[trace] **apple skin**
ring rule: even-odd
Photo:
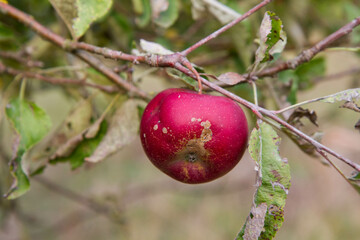
[[[155,166],[163,172],[173,178],[181,182],[191,184],[208,182],[218,178],[224,175],[234,168],[241,158],[247,146],[248,132],[247,120],[240,106],[228,98],[220,96],[215,96],[204,94],[199,94],[194,91],[173,88],[162,91],[155,97],[150,102],[145,109],[142,118],[140,126],[140,134],[143,148],[148,157]]]

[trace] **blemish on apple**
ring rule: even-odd
[[[168,133],[167,129],[164,127],[163,126],[162,131],[165,135],[166,134]]]

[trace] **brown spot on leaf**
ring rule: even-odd
[[[278,171],[274,170],[271,171],[273,175],[277,180],[278,181],[282,180],[281,179],[281,176]]]

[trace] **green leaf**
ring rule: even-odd
[[[14,37],[14,35],[13,30],[9,28],[0,22],[0,41],[7,40],[8,40]]]
[[[35,103],[18,99],[10,101],[6,108],[6,114],[9,119],[20,136],[20,140],[19,149],[25,151],[29,149],[43,138],[47,134],[51,127],[51,122],[49,117],[44,110],[38,107]]]
[[[109,11],[112,5],[112,0],[77,0],[78,16],[75,20],[74,18],[73,28],[75,31],[77,39],[78,38],[83,35],[93,22],[101,18],[106,15]]]
[[[45,143],[42,147],[41,151],[39,150],[41,156],[47,156],[45,162],[42,164],[47,164],[48,161],[47,158],[49,155],[53,155],[62,156],[67,155],[67,153],[71,153],[76,146],[75,140],[70,143],[70,140],[74,138],[80,134],[91,126],[91,120],[93,113],[93,108],[91,98],[80,100],[76,105],[75,105],[66,118],[52,135],[50,140]],[[39,158],[39,156],[35,156],[35,160]]]
[[[325,59],[321,57],[313,59],[312,60],[299,66],[300,67],[296,68],[295,73],[298,76],[299,80],[299,88],[302,89],[307,89],[311,87],[312,87],[313,83],[312,84],[311,79],[315,79],[313,78],[318,77],[324,76],[326,68],[325,63]]]
[[[127,101],[119,108],[117,110],[113,116],[107,132],[101,142],[97,147],[90,157],[89,157],[84,160],[91,162],[98,162],[103,160],[110,155],[119,150],[128,144],[135,140],[138,135],[138,131],[140,123],[140,118],[138,112],[138,107],[140,103],[143,107],[146,103],[136,100],[131,99]]]
[[[298,81],[298,77],[293,70],[284,70],[286,71],[282,71],[278,73],[279,80],[283,83],[290,83],[292,81]]]
[[[108,13],[112,5],[112,0],[49,0],[54,7],[67,26],[73,38],[76,39],[80,38],[88,29],[92,23],[98,20],[104,16]]]
[[[256,164],[257,176],[257,189],[254,200],[254,204],[250,213],[242,229],[236,239],[272,239],[280,228],[284,220],[284,207],[290,185],[290,169],[287,160],[280,157],[279,150],[280,138],[270,125],[261,122],[258,129],[254,129],[251,134],[249,144],[249,151]]]
[[[115,103],[121,103],[124,101],[124,97],[120,95],[116,95],[113,99],[102,114],[93,124],[76,135],[67,140],[64,144],[62,144],[50,158],[50,163],[65,162],[70,162],[72,169],[78,168],[84,163],[85,159],[92,155],[95,150],[98,146],[107,132],[108,124],[104,119],[111,109]],[[118,98],[123,97],[122,100]]]
[[[177,0],[154,0],[156,1],[151,1],[152,15],[152,21],[157,25],[163,28],[167,28],[174,24],[178,17],[179,5],[179,1]]]
[[[24,171],[22,167],[22,158],[25,152],[23,151],[19,151],[18,150],[16,158],[11,161],[10,168],[11,175],[14,177],[14,181],[11,187],[8,192],[5,196],[8,199],[14,199],[19,197],[26,193],[30,188],[30,182],[27,175]]]
[[[287,97],[287,102],[288,102],[293,105],[297,103],[297,94],[299,86],[298,85],[298,81],[293,81],[291,85],[290,91]]]
[[[49,0],[52,5],[55,9],[57,13],[61,18],[64,22],[71,34],[74,39],[76,39],[76,33],[74,32],[73,25],[73,21],[76,17],[77,19],[78,13],[76,4],[76,0]]]
[[[145,28],[143,27],[147,26],[151,19],[151,9],[150,0],[132,0],[133,4],[133,8],[137,16],[135,23],[141,28]]]
[[[283,71],[278,74],[279,78],[280,81],[287,84],[291,84],[290,90],[288,94],[287,95],[287,101],[293,105],[294,104],[297,102],[297,95],[299,78],[295,73],[293,70],[285,70],[287,71]]]
[[[265,14],[260,27],[260,45],[256,53],[256,63],[263,63],[273,59],[273,55],[276,53],[281,53],[285,47],[287,39],[284,31],[283,30],[282,22],[278,16],[273,12],[267,11]]]
[[[313,82],[311,80],[317,77],[323,76],[325,73],[325,62],[324,58],[316,58],[307,63],[302,64],[295,70],[288,70],[280,72],[278,76],[280,81],[287,84],[291,84],[290,90],[287,95],[287,101],[293,105],[293,104],[297,103],[297,91],[303,89],[307,89],[313,86]]]
[[[77,144],[69,156],[58,156],[50,161],[50,163],[67,162],[71,163],[70,164],[72,169],[75,169],[81,166],[84,162],[87,157],[91,156],[91,155],[97,147],[105,135],[107,131],[107,123],[105,120],[101,119],[100,118],[101,122],[97,122],[92,126],[98,126],[96,133],[95,131],[95,136],[92,135],[93,133],[89,136],[85,136],[87,132],[84,132],[84,137]],[[87,131],[91,132],[91,130]]]
[[[352,185],[357,191],[359,194],[360,192],[360,172],[357,172],[353,174],[354,175],[348,178],[349,181]]]
[[[173,51],[167,49],[160,44],[159,43],[147,41],[143,39],[140,39],[140,46],[142,50],[146,52],[151,54],[155,54],[164,55],[172,54],[175,52],[171,52]]]
[[[30,183],[27,175],[23,169],[22,163],[22,159],[27,150],[28,150],[42,139],[47,134],[51,127],[51,123],[50,119],[46,113],[34,103],[19,99],[11,100],[6,107],[6,115],[19,135],[20,139],[16,146],[17,149],[15,158],[10,163],[10,171],[14,178],[14,182],[6,196],[9,199],[13,199],[22,195],[28,191],[30,187]]]
[[[138,117],[141,119],[145,110],[145,107],[138,105],[137,107],[138,113]]]

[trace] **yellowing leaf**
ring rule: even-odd
[[[192,4],[192,15],[195,20],[198,20],[202,18],[208,12],[219,20],[222,24],[226,24],[235,19],[241,16],[241,14],[240,14],[231,8],[216,0],[191,0]]]
[[[98,162],[105,159],[105,158],[128,144],[134,140],[138,135],[138,131],[140,122],[140,118],[138,112],[138,105],[143,103],[136,100],[128,100],[117,110],[112,118],[109,128],[106,134],[96,149],[91,156],[85,159],[86,161],[93,162]]]
[[[217,79],[222,82],[227,84],[228,85],[234,85],[241,82],[246,81],[246,79],[241,75],[237,73],[233,72],[226,72],[228,73],[221,74]]]
[[[35,144],[41,140],[49,131],[51,126],[51,122],[49,117],[44,110],[38,107],[35,103],[23,100],[17,99],[9,102],[9,103],[6,107],[6,114],[9,119],[20,136],[20,141],[19,148],[25,151],[31,148]]]
[[[73,24],[73,29],[75,30],[76,38],[78,38],[83,35],[93,22],[101,18],[107,13],[108,13],[112,5],[112,0],[77,0],[76,5],[78,9],[78,17],[74,19]]]
[[[98,20],[108,13],[112,5],[112,0],[50,0],[51,3],[56,10],[59,15],[65,23],[71,34],[74,39],[80,38],[88,29],[92,23]]]
[[[339,101],[351,101],[356,100],[360,98],[360,88],[355,88],[357,89],[350,89],[340,92],[324,97],[320,98],[319,100],[323,102],[329,103],[333,103]]]
[[[30,182],[26,172],[23,168],[22,159],[27,150],[28,150],[42,139],[47,134],[51,127],[51,122],[49,116],[40,108],[34,103],[20,99],[16,99],[9,102],[9,103],[6,107],[6,114],[19,136],[19,141],[15,144],[16,154],[10,163],[10,171],[14,178],[14,182],[6,196],[9,199],[13,199],[22,195],[28,191],[30,187]]]
[[[154,54],[165,55],[169,54],[173,54],[173,52],[165,48],[161,45],[157,43],[144,40],[145,39],[140,39],[140,46],[142,50],[148,53]]]
[[[256,63],[260,63],[272,60],[274,54],[282,52],[286,44],[286,35],[283,29],[282,22],[279,17],[276,16],[274,12],[267,11],[265,14],[260,27],[260,45],[256,53]]]
[[[167,28],[171,26],[176,21],[178,17],[179,5],[179,1],[177,0],[151,0],[152,16],[152,21],[157,25],[163,28]]]
[[[145,27],[150,22],[151,18],[151,9],[150,0],[132,0],[133,6],[133,8],[137,16],[135,23],[141,28]]]

